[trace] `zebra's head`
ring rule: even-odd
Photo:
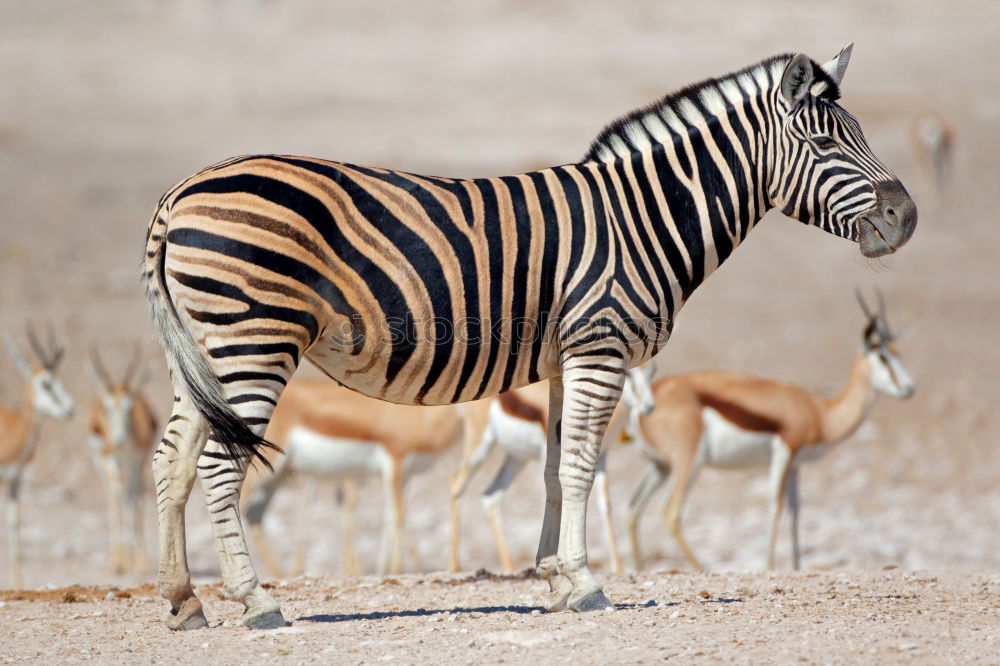
[[[820,66],[802,53],[791,57],[783,71],[777,96],[778,117],[776,151],[768,185],[770,202],[789,216],[860,244],[861,253],[868,258],[892,253],[908,241],[917,224],[917,208],[899,179],[872,153],[857,120],[838,104],[839,86],[849,61],[853,44],[849,45],[828,63]]]

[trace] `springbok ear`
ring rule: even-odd
[[[846,46],[832,59],[822,66],[824,70],[836,82],[838,86],[841,84],[845,72],[850,60],[853,48],[853,42]]]
[[[781,92],[786,101],[793,106],[797,104],[809,94],[811,85],[814,79],[813,64],[809,57],[801,53],[795,55],[789,62],[782,75],[781,84]]]
[[[5,342],[9,353],[13,359],[21,375],[26,379],[30,379],[32,373],[29,365],[24,358],[10,334],[4,334]]]

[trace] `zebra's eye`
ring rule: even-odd
[[[821,150],[831,150],[837,147],[837,142],[829,136],[815,136],[811,138],[815,146]]]

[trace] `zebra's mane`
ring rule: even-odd
[[[703,120],[706,114],[714,115],[742,102],[757,90],[768,90],[777,83],[794,54],[788,53],[769,58],[755,64],[720,77],[709,78],[669,94],[657,101],[624,115],[607,125],[590,146],[583,161],[608,161],[627,156],[654,143],[669,140],[673,135],[686,133],[688,127]],[[837,100],[840,95],[839,86],[819,64],[813,62],[814,77],[813,94],[831,101]]]

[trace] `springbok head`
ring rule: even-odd
[[[131,358],[121,379],[113,381],[106,368],[96,347],[92,348],[86,367],[88,374],[97,387],[102,408],[104,412],[108,429],[108,435],[115,444],[122,445],[127,441],[130,425],[130,416],[136,396],[148,379],[150,374],[149,364],[143,364],[141,348],[136,344]]]
[[[655,365],[651,360],[642,365],[628,371],[622,396],[625,406],[641,415],[648,415],[654,410],[655,404],[652,387],[653,379],[655,372]]]
[[[894,335],[889,325],[885,303],[881,290],[877,292],[878,309],[874,313],[869,307],[859,290],[857,298],[866,318],[862,346],[863,352],[871,367],[871,382],[876,390],[898,398],[909,398],[915,392],[915,383],[903,364],[899,355]]]
[[[65,349],[56,339],[53,327],[48,324],[46,344],[42,342],[30,322],[27,326],[27,336],[35,357],[33,364],[27,361],[12,337],[8,334],[5,339],[8,350],[18,370],[28,385],[31,403],[36,412],[64,420],[71,418],[75,410],[75,403],[56,373],[64,355]]]
[[[780,91],[777,95],[776,151],[772,158],[774,167],[769,177],[768,191],[771,202],[789,216],[838,236],[858,242],[863,256],[876,257],[894,252],[911,237],[917,222],[917,207],[899,180],[871,150],[857,120],[838,103],[841,82],[850,59],[853,45],[849,45],[830,61],[820,66],[802,53],[791,57],[780,76]]]

